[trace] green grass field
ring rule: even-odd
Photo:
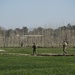
[[[8,53],[17,53],[28,54],[32,54],[32,48],[0,48],[1,49],[5,50],[5,52],[0,52],[0,75],[75,75],[75,56],[29,56],[17,55],[5,54]],[[37,48],[37,52],[38,54],[41,53],[63,53],[62,48]],[[73,48],[68,48],[67,51],[69,54],[75,54],[75,49]]]

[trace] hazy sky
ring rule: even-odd
[[[55,28],[60,26],[64,24],[65,25],[69,23],[74,24],[75,24],[75,0],[0,0],[0,26],[7,28],[22,28],[23,26],[27,26],[28,28],[32,28],[41,26],[44,27],[48,27]]]

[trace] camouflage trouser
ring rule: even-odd
[[[65,52],[67,51],[65,51],[67,47],[64,45],[63,46],[63,52],[67,53]]]
[[[36,54],[36,49],[33,49],[33,55]]]

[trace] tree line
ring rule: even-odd
[[[0,27],[0,47],[20,47],[21,45],[21,43],[23,43],[23,47],[30,46],[31,46],[33,42],[36,42],[39,47],[61,47],[62,45],[63,40],[66,40],[68,42],[69,46],[75,46],[75,25],[68,24],[67,26],[63,26],[59,27],[56,29],[49,28],[45,28],[41,27],[35,28],[34,29],[30,31],[27,27],[23,27],[22,29],[18,28],[13,29],[15,30],[11,29],[6,29],[2,27]],[[33,36],[36,35],[42,35],[42,37],[38,36],[40,37],[37,36]],[[31,36],[26,36],[28,35],[33,35]]]

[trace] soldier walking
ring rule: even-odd
[[[67,46],[67,42],[65,41],[63,41],[63,54],[67,53],[66,50]]]
[[[33,46],[33,55],[37,54],[36,53],[36,44],[34,42],[32,48]]]

